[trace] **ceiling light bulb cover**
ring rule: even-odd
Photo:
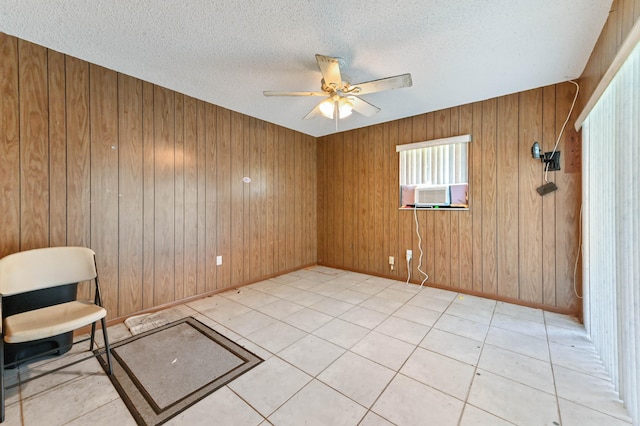
[[[334,108],[334,104],[333,100],[330,98],[322,102],[319,106],[320,112],[327,118],[332,119],[333,117]]]
[[[320,111],[325,118],[334,119],[335,104],[337,101],[338,107],[338,114],[340,119],[348,117],[352,112],[353,107],[352,102],[348,99],[343,97],[336,100],[332,98],[327,99],[319,105]]]
[[[351,101],[347,98],[341,98],[338,103],[339,113],[339,118],[341,119],[347,117],[352,114],[353,105]]]

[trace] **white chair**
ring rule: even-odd
[[[32,380],[106,352],[108,368],[108,375],[112,374],[110,347],[108,341],[106,325],[106,311],[102,305],[94,250],[82,247],[53,247],[25,251],[12,254],[0,259],[0,310],[4,297],[68,284],[92,281],[96,284],[94,302],[77,300],[61,303],[7,316],[2,322],[0,348],[0,396],[1,402],[0,422],[4,421],[5,407],[5,392],[4,377],[5,373],[4,354],[4,344],[31,342],[49,338],[87,326],[91,324],[91,337],[80,341],[90,340],[90,355],[29,379]],[[106,350],[93,352],[96,324],[100,319]],[[45,354],[56,352],[56,349]]]

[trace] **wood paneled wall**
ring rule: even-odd
[[[240,284],[316,262],[406,280],[405,249],[414,250],[413,278],[417,279],[418,248],[413,211],[398,211],[398,161],[394,145],[471,132],[471,211],[418,211],[418,219],[425,251],[423,267],[430,275],[429,282],[457,289],[568,310],[580,308],[573,291],[573,269],[576,256],[580,191],[580,173],[566,173],[566,141],[580,140],[569,128],[559,147],[563,151],[563,171],[549,174],[560,190],[542,198],[534,190],[543,182],[541,165],[529,157],[532,140],[541,141],[544,150],[551,150],[574,93],[570,84],[561,84],[321,138],[316,159],[315,139],[87,63],[0,33],[0,212],[4,218],[0,232],[0,256],[25,249],[59,245],[89,245],[97,251],[110,316],[122,316],[173,301]],[[614,0],[605,26],[581,78],[579,106],[584,104],[605,72],[623,39],[640,16],[640,0]],[[389,271],[388,255],[396,256],[395,271]],[[215,266],[216,255],[223,255],[223,265]],[[249,185],[241,182],[243,175],[254,179]]]
[[[399,160],[395,145],[471,133],[470,156],[470,211],[419,210],[417,216],[424,253],[422,268],[429,276],[429,283],[457,290],[567,311],[577,311],[580,307],[573,288],[573,274],[578,248],[579,217],[581,184],[579,172],[567,173],[567,148],[575,146],[578,136],[568,124],[558,149],[562,152],[562,171],[549,173],[549,180],[557,183],[558,191],[542,197],[535,190],[544,183],[542,162],[532,159],[530,149],[534,141],[539,141],[543,151],[551,151],[573,100],[576,88],[568,82],[320,138],[318,142],[318,263],[406,280],[408,272],[405,257],[406,249],[413,250],[412,281],[420,282],[422,278],[418,273],[419,249],[413,210],[399,211]],[[390,271],[388,256],[395,256],[395,269]],[[578,270],[577,282],[579,291],[580,275]]]
[[[0,213],[3,219],[0,229],[0,257],[25,249],[63,245],[87,245],[96,251],[104,298],[112,319],[178,300],[253,281],[281,272],[316,263],[316,139],[179,94],[0,33]],[[223,256],[222,266],[215,266],[218,255]],[[242,182],[244,175],[253,179],[248,185]]]
[[[617,52],[634,25],[640,18],[640,0],[613,0],[609,15],[607,20],[582,74],[580,78],[581,84],[581,92],[579,98],[579,111],[584,106],[611,64]]]

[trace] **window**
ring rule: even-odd
[[[453,137],[396,146],[396,151],[400,153],[400,174],[401,206],[408,207],[468,207],[468,144],[471,140],[471,134]]]

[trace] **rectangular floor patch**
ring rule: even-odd
[[[111,380],[139,425],[159,425],[173,417],[203,398],[262,362],[262,359],[193,318],[189,317],[111,345],[113,373]],[[102,354],[98,358],[103,367],[107,371],[106,355]]]

